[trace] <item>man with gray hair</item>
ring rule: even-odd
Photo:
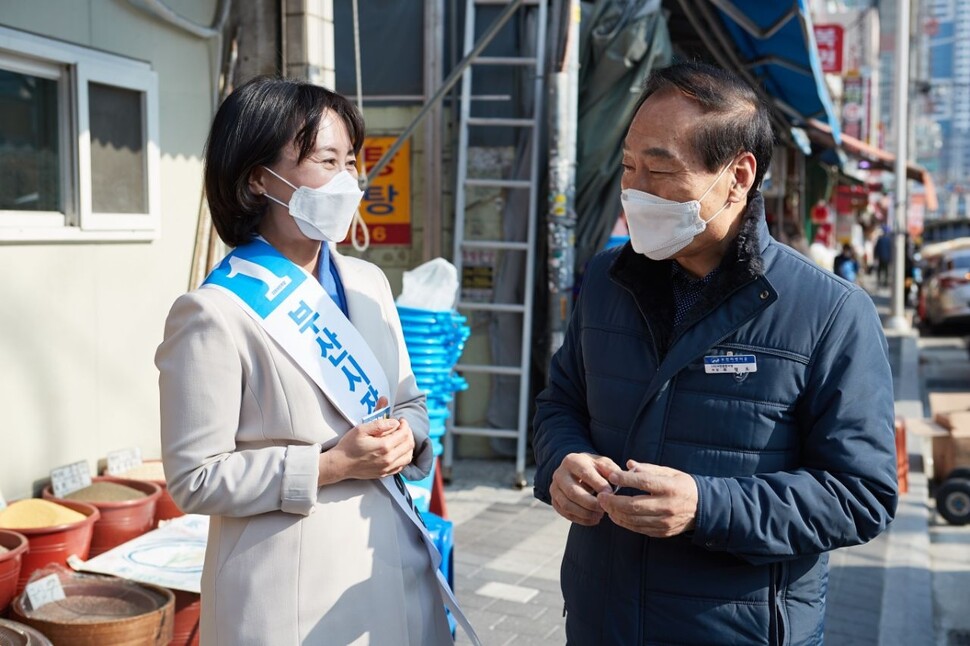
[[[821,644],[829,550],[868,541],[885,529],[895,513],[897,494],[892,380],[886,343],[875,308],[865,291],[823,270],[769,235],[759,186],[770,161],[773,138],[767,109],[749,85],[721,69],[689,62],[656,71],[651,75],[624,142],[621,195],[632,239],[627,246],[599,253],[591,262],[563,345],[552,361],[549,386],[538,398],[535,422],[536,496],[572,522],[561,572],[568,642],[574,646],[652,644]]]

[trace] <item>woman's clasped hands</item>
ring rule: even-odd
[[[357,425],[342,436],[334,447],[321,453],[319,460],[319,473],[318,484],[322,486],[348,479],[375,479],[399,473],[412,462],[415,447],[414,436],[409,424],[405,419],[382,418]],[[388,401],[383,396],[378,403],[378,409],[386,406]]]

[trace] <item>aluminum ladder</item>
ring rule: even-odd
[[[525,253],[525,279],[523,303],[487,303],[466,301],[459,297],[456,309],[467,312],[478,311],[521,314],[522,340],[519,365],[472,364],[460,363],[455,367],[458,372],[516,376],[520,379],[517,428],[506,429],[455,425],[456,414],[449,417],[449,427],[444,439],[443,476],[450,479],[456,437],[462,435],[514,438],[516,442],[515,486],[521,488],[526,485],[525,472],[529,401],[529,377],[531,352],[537,207],[539,180],[539,147],[545,89],[544,78],[548,0],[466,0],[464,54],[469,55],[475,47],[475,17],[478,9],[487,6],[504,6],[505,10],[495,23],[505,20],[525,7],[536,7],[535,56],[496,57],[479,55],[473,58],[463,73],[460,106],[455,203],[454,260],[460,278],[463,273],[463,252],[467,250],[489,250],[505,253]],[[527,231],[525,240],[471,240],[466,237],[466,192],[469,187],[489,187],[512,191],[528,191]],[[511,118],[485,118],[472,115],[472,77],[475,67],[486,66],[516,66],[534,71],[534,99],[531,116]],[[468,176],[468,155],[469,131],[471,127],[488,129],[507,128],[528,128],[531,141],[528,178],[477,178]]]

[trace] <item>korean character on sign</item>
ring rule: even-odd
[[[352,372],[350,368],[346,365],[341,366],[341,370],[348,379],[350,391],[355,392],[356,388],[356,384],[366,382],[367,386],[371,383],[369,379],[352,355],[348,355],[347,359],[356,373]]]
[[[834,47],[837,39],[837,30],[831,27],[817,27],[814,31],[817,44],[824,47]]]
[[[337,339],[337,335],[328,328],[324,327],[321,334],[317,336],[316,343],[320,346],[321,352],[321,356],[324,358],[330,358],[329,352],[333,350],[338,350],[342,349],[342,346]]]
[[[382,157],[385,151],[384,148],[378,145],[365,145],[364,150],[364,160],[367,167],[369,168],[376,164]],[[389,175],[393,173],[393,169],[394,157],[383,169],[378,177],[381,177]]]
[[[296,310],[288,313],[290,317],[295,323],[300,324],[313,312],[312,308],[301,299]]]
[[[364,394],[360,400],[360,403],[366,405],[368,409],[368,414],[372,413],[376,408],[378,401],[379,395],[378,391],[373,387],[375,386],[369,384]]]
[[[348,352],[345,350],[338,355],[333,355],[327,356],[332,365],[336,367],[340,365],[343,360],[348,356]]]
[[[392,214],[395,210],[394,202],[399,193],[393,185],[385,186],[374,185],[367,188],[363,199],[368,203],[365,210],[368,214],[375,215],[387,215]]]
[[[307,328],[312,328],[315,334],[320,334],[320,329],[314,323],[320,314],[316,312],[302,300],[301,300],[297,309],[289,313],[289,317],[300,326],[300,331],[305,332]]]

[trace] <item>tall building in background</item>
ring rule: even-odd
[[[970,0],[928,0],[928,16],[924,28],[929,41],[930,100],[933,118],[939,125],[942,144],[935,162],[934,174],[939,186],[942,217],[970,217],[970,94]]]
[[[911,13],[910,70],[910,160],[926,163],[928,170],[935,171],[935,159],[938,151],[939,137],[928,94],[930,90],[930,33],[931,17],[936,0],[910,0]],[[896,149],[894,123],[896,52],[897,7],[898,0],[879,0],[872,3],[878,8],[880,23],[879,37],[880,101],[879,111],[880,117],[880,138],[877,144],[892,152]]]
[[[893,102],[895,81],[895,45],[897,21],[897,0],[879,0],[878,7],[880,22],[880,45],[879,50],[880,90],[878,138],[876,144],[880,147],[891,150],[895,148],[894,143],[893,118],[894,106]]]
[[[938,184],[940,179],[937,171],[941,140],[940,128],[934,115],[931,98],[930,24],[935,0],[910,0],[910,68],[908,154],[909,161],[916,162],[929,170]],[[870,2],[856,2],[851,4],[875,6],[879,14],[879,111],[876,137],[873,143],[894,154],[897,150],[895,122],[896,39],[898,0],[874,0]],[[918,219],[922,219],[923,208],[918,198],[923,189],[911,184],[910,193],[919,203],[914,207],[914,200],[910,201],[910,218],[915,217],[914,208],[919,211]],[[892,190],[893,176],[888,172],[883,174],[883,185],[887,191]],[[926,213],[927,217],[939,217],[939,211]],[[956,0],[967,4],[970,0]]]

